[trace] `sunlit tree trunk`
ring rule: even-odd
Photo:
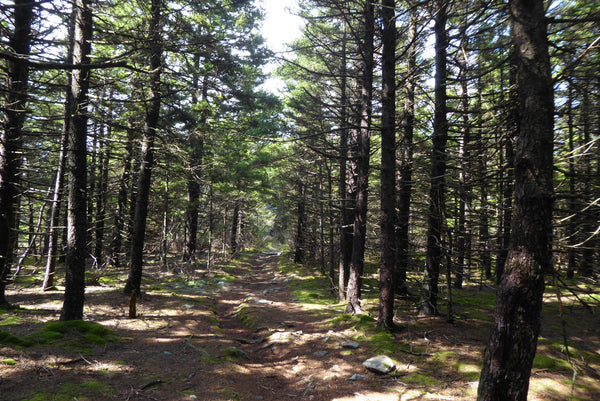
[[[187,188],[188,192],[188,201],[186,209],[186,227],[187,239],[183,257],[184,261],[191,261],[195,260],[197,249],[197,242],[198,220],[200,197],[200,177],[204,147],[204,142],[202,130],[206,129],[207,114],[206,105],[208,93],[208,85],[206,77],[204,80],[200,89],[199,87],[199,79],[196,72],[193,78],[194,86],[201,91],[201,100],[203,108],[200,121],[190,134],[189,141],[190,150],[188,180]],[[199,69],[200,56],[195,54],[195,70]],[[198,104],[199,99],[195,90],[192,99],[192,104]]]
[[[29,72],[27,63],[18,60],[8,62],[7,102],[2,123],[4,128],[0,134],[0,305],[8,304],[5,294],[5,290],[17,236],[15,228],[17,211],[20,193],[19,188],[21,157],[19,153],[22,146],[22,131],[25,118]],[[25,59],[29,56],[31,41],[31,27],[34,16],[33,8],[34,3],[28,0],[15,0],[13,14],[14,29],[9,44],[11,51]]]
[[[497,293],[491,335],[485,352],[478,392],[478,401],[526,401],[530,376],[540,330],[544,285],[544,275],[552,270],[552,259],[553,157],[553,86],[548,49],[544,0],[513,0],[510,4],[518,79],[519,118],[520,124],[514,160],[515,183],[515,196],[511,238],[506,268]]]
[[[346,312],[353,313],[362,313],[361,290],[365,248],[369,165],[370,155],[370,145],[372,110],[374,54],[374,3],[368,0],[364,2],[363,17],[363,28],[361,45],[362,59],[362,72],[360,86],[361,93],[360,104],[360,119],[358,129],[354,131],[357,136],[353,139],[355,152],[351,156],[355,161],[354,166],[356,170],[356,198],[354,214],[352,255],[349,272],[349,278],[347,290],[347,297]]]
[[[138,178],[134,220],[131,244],[130,269],[124,292],[129,295],[134,289],[139,296],[141,284],[143,263],[143,250],[145,238],[152,169],[154,165],[154,142],[156,137],[161,101],[160,91],[162,63],[161,31],[160,26],[162,0],[152,0],[151,4],[149,29],[150,37],[150,86],[148,107],[141,148],[141,163]]]
[[[307,227],[306,218],[306,187],[299,177],[297,185],[298,189],[297,212],[297,223],[295,241],[294,263],[304,263],[306,259],[306,225]]]
[[[434,315],[438,313],[438,307],[437,303],[439,274],[441,269],[443,253],[442,232],[444,225],[445,192],[446,156],[446,142],[448,137],[446,81],[447,76],[446,65],[446,56],[448,39],[446,30],[447,14],[447,0],[436,0],[435,5],[435,89],[435,104],[432,143],[429,202],[428,215],[428,223],[426,251],[426,267],[422,283],[421,304],[419,310],[420,315]]]
[[[347,47],[346,24],[347,23],[343,22],[342,55],[341,65],[340,102],[340,126],[339,165],[339,195],[341,200],[340,209],[340,252],[339,265],[338,288],[338,297],[339,301],[346,301],[346,288],[352,251],[352,212],[354,204],[354,194],[348,184],[348,175],[347,170],[349,117],[348,108],[349,110],[347,91]]]
[[[135,138],[135,131],[131,128],[127,128],[127,139],[122,159],[122,171],[119,180],[119,187],[117,195],[117,199],[116,208],[114,212],[114,226],[112,239],[110,249],[110,254],[108,258],[108,263],[118,267],[120,266],[122,252],[123,234],[125,223],[128,193],[131,185],[131,176],[133,153],[133,145]]]
[[[382,63],[382,105],[381,128],[381,243],[380,263],[379,303],[378,326],[393,329],[395,325],[393,320],[394,314],[394,277],[396,253],[395,231],[396,227],[396,177],[395,102],[396,79],[395,68],[396,33],[395,6],[395,0],[383,0],[381,12],[383,20],[383,31],[382,40],[383,44]]]
[[[398,190],[398,206],[396,241],[397,239],[396,277],[395,292],[399,295],[408,295],[408,290],[406,281],[409,262],[409,235],[411,200],[413,184],[412,180],[413,164],[413,143],[415,103],[415,83],[417,79],[416,56],[417,16],[415,7],[408,3],[409,9],[408,45],[407,58],[407,76],[404,83],[405,94],[401,125],[401,138],[399,146],[400,158]]]
[[[67,142],[67,160],[66,171],[68,187],[66,271],[64,301],[59,320],[78,320],[83,318],[83,312],[85,288],[85,273],[88,253],[87,244],[87,151],[88,92],[90,72],[89,68],[82,68],[71,71],[70,97],[71,96],[70,120]],[[73,36],[73,64],[82,66],[90,63],[92,31],[92,14],[89,0],[77,0],[73,3],[75,8],[74,16],[75,20]]]

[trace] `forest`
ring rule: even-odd
[[[598,284],[600,249],[600,4],[579,0],[378,0],[298,0],[292,11],[303,19],[302,34],[281,53],[270,49],[260,31],[266,11],[259,0],[182,1],[178,0],[13,0],[0,3],[0,347],[13,335],[28,335],[17,325],[32,298],[54,296],[59,302],[44,322],[88,322],[96,287],[113,279],[112,297],[127,306],[132,320],[153,296],[153,279],[213,282],[211,303],[225,279],[245,288],[277,259],[290,275],[311,271],[310,286],[350,321],[368,322],[375,336],[385,333],[397,341],[417,329],[407,322],[417,318],[435,325],[436,331],[468,329],[465,294],[491,295],[483,332],[474,396],[479,400],[527,400],[532,371],[541,369],[535,352],[546,345],[544,319],[551,296],[557,338],[571,379],[568,399],[591,399],[600,389],[577,383],[578,375],[598,381],[600,326],[594,313],[600,303]],[[247,399],[240,396],[198,395],[199,399]],[[569,312],[584,327],[568,327]],[[213,307],[224,323],[232,313]],[[586,345],[584,352],[573,345],[571,335]],[[282,83],[278,90],[268,89],[272,78]],[[330,393],[309,399],[334,400]],[[422,359],[428,352],[412,351],[408,353]],[[186,292],[173,287],[174,299]],[[0,364],[0,400],[4,374]]]

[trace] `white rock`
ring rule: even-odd
[[[382,374],[386,374],[394,371],[396,367],[392,359],[384,355],[381,355],[370,358],[363,362],[363,366],[372,371],[378,373]]]

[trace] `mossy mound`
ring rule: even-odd
[[[13,347],[29,347],[38,344],[42,345],[47,344],[52,344],[63,338],[70,333],[74,334],[77,340],[73,345],[103,345],[109,342],[115,342],[117,338],[114,332],[98,323],[78,320],[72,321],[51,321],[46,323],[42,329],[27,336],[22,338],[13,335],[7,332],[0,331],[0,344]]]
[[[28,347],[34,344],[32,341],[25,338],[20,338],[13,335],[9,333],[4,331],[0,331],[0,344],[7,346],[14,347]]]
[[[45,324],[44,328],[40,331],[32,334],[30,337],[43,344],[49,344],[64,337],[67,333],[75,333],[83,336],[86,342],[93,344],[102,345],[107,343],[117,341],[114,332],[98,323],[94,322],[79,320],[71,321],[52,321]]]

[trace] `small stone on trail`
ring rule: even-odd
[[[328,351],[322,350],[323,351],[319,351],[313,352],[313,355],[319,357],[323,357],[327,355],[328,353]]]
[[[242,350],[235,347],[229,347],[224,350],[224,353],[229,356],[238,357],[245,359],[250,359],[248,355]]]
[[[352,342],[353,341],[349,342],[345,342],[340,345],[344,348],[353,349],[357,349],[361,346],[356,342]]]
[[[395,370],[396,367],[392,359],[384,355],[381,355],[370,358],[363,362],[363,366],[372,371],[376,373],[385,374],[389,373]]]
[[[353,374],[352,376],[345,380],[350,381],[357,381],[366,378],[366,376],[358,374]]]

